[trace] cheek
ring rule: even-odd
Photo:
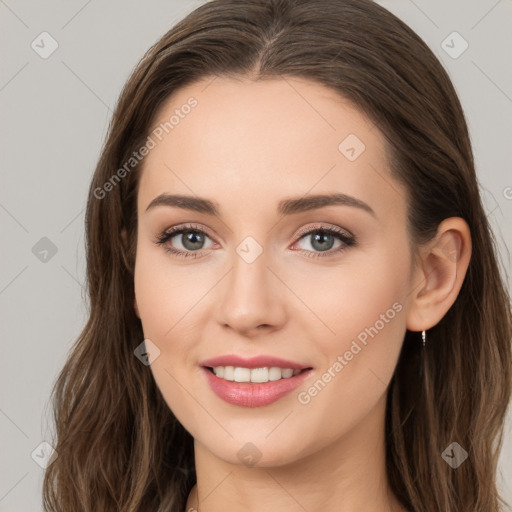
[[[193,426],[197,423],[190,418],[196,413],[188,393],[184,391],[183,385],[196,396],[197,392],[190,387],[195,381],[190,377],[195,370],[189,363],[189,347],[186,340],[190,338],[190,333],[186,333],[191,307],[198,299],[191,296],[193,288],[178,271],[171,276],[169,270],[172,266],[166,263],[166,258],[151,248],[141,248],[137,253],[134,284],[137,303],[145,339],[150,339],[158,348],[159,354],[149,367],[156,384],[169,408],[182,424]]]
[[[146,247],[141,243],[137,251],[134,283],[136,300],[145,336],[161,340],[172,336],[173,326],[186,314],[199,290],[194,295],[194,287],[189,278],[188,282],[183,273],[175,271],[169,262],[163,249],[159,247]]]
[[[166,331],[172,327],[172,319],[169,315],[173,301],[173,294],[169,287],[164,287],[162,281],[155,279],[155,269],[146,267],[142,260],[141,263],[137,269],[135,275],[135,295],[142,325],[145,337],[150,338],[162,338]]]
[[[199,332],[194,334],[193,329],[198,329],[200,323],[195,321],[199,303],[204,293],[199,280],[191,278],[191,267],[178,268],[170,263],[166,253],[162,248],[139,244],[136,259],[134,282],[136,300],[145,339],[149,339],[158,347],[160,354],[150,366],[158,386],[164,393],[164,397],[169,404],[181,401],[180,383],[190,378],[190,371],[198,371],[191,355],[191,340],[200,339]]]
[[[321,289],[316,287],[313,295],[309,295],[323,324],[316,323],[316,337],[311,331],[310,335],[316,342],[316,350],[321,360],[318,385],[306,391],[303,402],[315,402],[319,408],[332,404],[351,411],[350,418],[356,418],[373,406],[385,391],[396,366],[406,329],[405,301],[408,291],[408,267],[407,252],[405,246],[401,250],[379,249],[379,254],[372,254],[352,261],[336,274],[335,280],[320,280]]]
[[[390,350],[392,345],[400,345],[405,326],[405,300],[407,296],[409,287],[409,263],[407,241],[405,237],[400,237],[398,232],[393,240],[389,234],[387,244],[382,243],[375,246],[375,250],[368,253],[351,271],[346,273],[344,290],[339,302],[340,310],[336,318],[338,327],[342,333],[351,339],[357,339],[364,345],[369,346],[371,339],[380,343],[373,343],[375,349],[385,355],[386,350]]]
[[[323,268],[310,273],[311,279],[293,279],[297,284],[294,288],[307,310],[303,320],[305,329],[314,329],[310,337],[322,345],[318,347],[324,354],[338,353],[349,349],[352,340],[357,339],[363,344],[370,339],[401,340],[400,334],[406,321],[400,313],[405,310],[405,300],[408,288],[408,262],[406,257],[401,257],[392,250],[380,247],[373,251],[355,254],[341,263],[339,267]]]
[[[400,301],[395,299],[400,298],[399,292],[393,293],[393,282],[381,281],[379,289],[374,289],[369,293],[355,293],[338,304],[336,315],[331,317],[330,327],[337,334],[333,335],[328,333],[316,338],[316,351],[320,353],[323,364],[319,365],[317,377],[301,390],[297,396],[298,410],[304,420],[303,434],[307,440],[307,446],[319,448],[352,431],[376,408],[378,403],[385,402],[385,395],[396,366],[405,332],[405,311]],[[286,438],[279,441],[286,444]]]

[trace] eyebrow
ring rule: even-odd
[[[278,205],[278,213],[283,216],[290,215],[334,205],[348,206],[358,208],[376,217],[374,210],[366,203],[352,196],[339,193],[325,194],[312,195],[296,198],[288,198],[280,201]],[[146,209],[146,212],[158,206],[176,207],[209,215],[218,216],[220,215],[218,204],[210,199],[184,195],[171,195],[164,193],[153,199]]]

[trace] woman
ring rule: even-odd
[[[91,185],[86,218],[87,262],[90,317],[55,385],[56,457],[45,473],[44,496],[46,511],[176,511],[257,510],[467,512],[499,511],[496,469],[505,415],[511,392],[511,314],[508,295],[498,268],[493,237],[480,198],[466,121],[454,88],[439,61],[416,34],[388,11],[368,0],[212,0],[189,14],[148,51],[124,87]]]

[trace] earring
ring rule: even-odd
[[[422,341],[423,347],[425,347],[426,341],[426,332],[424,329],[422,332]]]

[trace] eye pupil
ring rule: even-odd
[[[319,232],[313,235],[314,240],[312,244],[313,247],[317,248],[322,251],[324,250],[328,250],[332,248],[334,241],[332,235],[323,232]],[[323,240],[325,243],[325,237],[330,238],[331,238],[330,243],[327,243],[328,247],[324,247],[326,246],[321,243]],[[319,247],[315,247],[316,242],[320,242]]]
[[[205,242],[202,235],[194,231],[188,231],[183,233],[182,237],[183,244],[186,248],[191,250],[196,249],[200,249],[202,244]],[[187,246],[188,242],[192,244],[192,246]]]

